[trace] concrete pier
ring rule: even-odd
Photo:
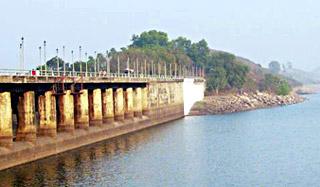
[[[82,79],[65,79],[62,87],[60,82],[49,82],[46,77],[28,77],[23,79],[11,79],[17,81],[18,86],[0,82],[0,123],[0,170],[46,157],[121,135],[129,133],[181,118],[184,116],[183,79],[166,79],[162,80],[145,78],[145,79],[130,77],[129,82],[120,82],[107,78],[99,79],[92,77]],[[17,123],[12,118],[16,113],[18,117]],[[52,81],[60,81],[60,79],[49,79]],[[39,125],[38,130],[36,125],[39,120]],[[59,133],[61,132],[73,132],[71,133]],[[97,126],[102,124],[106,126]]]
[[[141,119],[142,115],[142,89],[139,87],[135,89],[134,92],[133,105],[134,103],[134,116],[136,117],[140,117]]]
[[[38,131],[38,135],[43,136],[45,136],[56,137],[57,133],[57,125],[56,106],[56,99],[54,95],[53,96],[52,91],[48,91],[43,95],[39,96],[38,101],[39,117],[39,121],[40,123]]]
[[[144,87],[146,88],[142,88],[142,111],[143,115],[148,116],[149,112],[150,112],[149,107],[148,98],[149,100],[148,93],[148,87]]]
[[[36,138],[36,134],[35,115],[35,95],[34,91],[28,91],[24,93],[23,94],[23,95],[19,97],[18,106],[18,126],[16,138],[16,141],[22,141],[35,142]]]
[[[89,95],[89,115],[90,125],[94,126],[99,125],[97,126],[102,125],[102,100],[101,89],[94,89]]]
[[[125,105],[125,118],[128,119],[132,119],[134,117],[133,104],[133,89],[131,88],[127,88],[125,92],[125,103],[124,101]]]
[[[103,99],[102,100],[102,104],[103,122],[106,123],[108,125],[114,121],[114,106],[113,93],[113,89],[111,88],[109,88],[104,91],[102,95]]]
[[[13,138],[12,121],[12,115],[11,100],[11,96],[10,92],[4,92],[0,93],[0,148],[1,146],[9,148],[12,146],[13,142]]]
[[[117,88],[114,94],[114,116],[115,114],[114,119],[117,121],[123,121],[124,119],[124,98],[123,89],[121,88]]]
[[[71,95],[71,90],[68,90],[64,92],[64,94],[59,96],[59,114],[58,131],[61,132],[73,132],[75,128],[74,121],[74,102],[73,95]]]
[[[88,90],[86,89],[84,89],[79,92],[81,93],[77,95],[76,94],[74,98],[75,100],[75,128],[84,129],[88,129],[89,127],[89,109],[88,94]]]

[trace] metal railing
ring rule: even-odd
[[[158,79],[162,79],[166,80],[171,79],[195,78],[201,78],[200,76],[196,76],[170,75],[157,74],[139,73],[107,73],[106,71],[96,72],[91,72],[69,71],[55,71],[51,70],[47,71],[33,70],[28,70],[6,69],[0,69],[0,77],[3,76],[14,76],[35,77],[81,77],[104,78],[102,77],[109,78],[141,78]]]

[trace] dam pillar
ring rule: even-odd
[[[125,92],[125,118],[128,119],[132,119],[134,117],[133,104],[133,89],[131,88],[127,88]]]
[[[117,88],[114,95],[114,116],[115,120],[119,121],[123,121],[124,119],[124,100],[123,89],[121,88]]]
[[[57,133],[56,106],[56,99],[52,91],[48,91],[43,95],[39,96],[38,101],[38,105],[40,120],[40,122],[38,134],[44,136],[56,137]]]
[[[114,120],[114,110],[113,93],[113,89],[111,88],[109,88],[104,91],[102,95],[102,104],[103,122],[106,123],[112,123]]]
[[[89,115],[90,125],[94,126],[98,125],[102,125],[102,100],[101,89],[94,89],[92,93],[89,94]]]
[[[18,106],[18,126],[16,138],[17,141],[22,141],[35,142],[36,138],[36,134],[35,115],[35,93],[32,91],[28,91],[23,94],[24,95],[19,97]]]
[[[89,109],[88,94],[88,90],[86,89],[82,89],[79,94],[74,96],[75,102],[75,128],[84,129],[88,129],[89,127]]]
[[[59,98],[59,116],[58,131],[65,132],[73,132],[75,128],[74,123],[74,102],[73,95],[71,95],[71,90],[68,90],[64,92],[64,95],[61,95]]]
[[[134,106],[134,116],[136,117],[140,117],[141,119],[142,115],[142,89],[139,87],[135,89],[134,92],[134,96],[133,100]]]
[[[12,146],[13,140],[12,120],[12,113],[11,100],[11,96],[10,92],[4,92],[0,93],[0,148],[1,146],[9,148]]]
[[[144,87],[143,89],[142,87],[142,111],[143,115],[144,115],[148,116],[149,114],[149,109],[148,98],[149,100],[148,95],[148,87]]]

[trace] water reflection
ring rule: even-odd
[[[110,167],[101,163],[106,163],[113,158],[117,158],[126,153],[130,150],[134,150],[138,146],[146,142],[151,135],[150,130],[147,129],[134,133],[95,144],[64,153],[41,160],[20,166],[0,172],[0,186],[65,186],[82,185],[87,184],[88,186],[86,179],[91,178],[96,178],[92,181],[98,181],[102,178],[107,178],[112,181],[115,176],[115,171],[109,172],[102,167]]]
[[[189,117],[170,123],[89,146],[8,170],[0,172],[0,186],[121,186],[319,186],[320,164],[319,160],[320,150],[320,127],[319,123],[320,117],[320,95],[316,95],[302,104],[283,107],[226,115],[194,117]]]

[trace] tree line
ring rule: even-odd
[[[122,48],[118,51],[113,48],[108,51],[108,56],[98,53],[96,57],[89,56],[87,63],[88,69],[90,72],[98,69],[102,70],[106,70],[106,61],[108,57],[110,60],[110,72],[116,72],[118,67],[117,63],[118,59],[122,62],[119,66],[122,70],[126,68],[126,62],[129,57],[133,61],[138,61],[142,64],[145,60],[150,66],[150,63],[158,63],[167,66],[174,64],[188,68],[197,67],[201,68],[205,71],[207,91],[211,92],[213,91],[217,93],[221,90],[231,90],[229,89],[241,90],[248,81],[248,74],[250,70],[248,66],[236,61],[235,55],[228,53],[215,51],[209,48],[207,41],[203,39],[197,42],[193,42],[189,39],[185,37],[180,37],[170,40],[167,33],[155,30],[151,30],[140,33],[142,34],[132,36],[131,43],[127,46]],[[57,70],[57,63],[59,60],[59,67],[63,68],[64,60],[54,57],[47,62],[48,69]],[[80,66],[85,67],[86,63],[78,60],[72,64],[66,62],[66,70],[71,72],[74,67],[74,71],[80,71]],[[38,67],[39,70],[44,67]]]

